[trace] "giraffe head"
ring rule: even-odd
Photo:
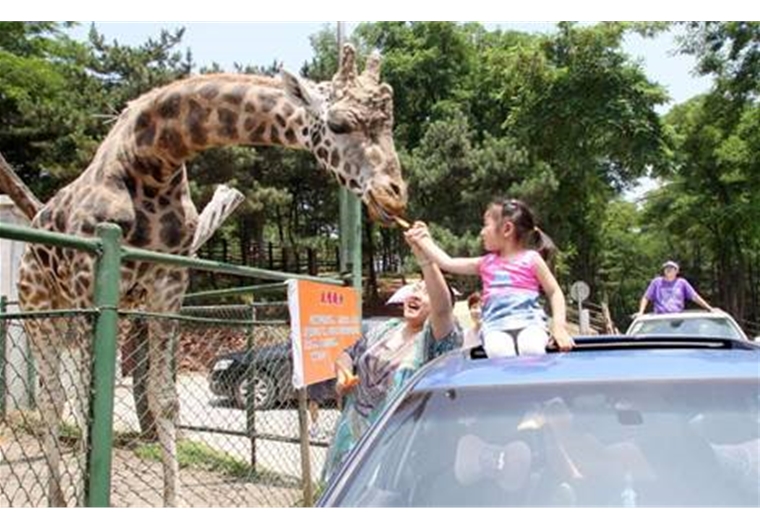
[[[380,83],[380,55],[374,52],[368,59],[363,74],[357,74],[354,46],[345,44],[341,64],[332,81],[315,84],[283,70],[281,74],[287,95],[300,107],[304,108],[311,120],[307,145],[322,165],[333,173],[342,185],[361,198],[366,205],[372,218],[386,225],[392,223],[394,217],[403,215],[407,202],[407,187],[401,176],[401,170],[393,139],[393,90],[387,83]]]

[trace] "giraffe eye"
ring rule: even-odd
[[[347,134],[351,132],[352,128],[351,124],[348,119],[342,118],[330,118],[327,122],[327,126],[333,133],[338,134]]]

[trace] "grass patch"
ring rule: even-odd
[[[178,463],[180,468],[197,469],[214,472],[238,479],[248,480],[287,487],[297,486],[297,480],[266,470],[255,470],[247,463],[237,459],[222,451],[213,448],[204,443],[188,440],[181,440],[177,442]],[[161,449],[158,442],[137,446],[133,450],[139,458],[161,462]]]

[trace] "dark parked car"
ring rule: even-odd
[[[324,506],[760,506],[760,348],[752,343],[719,338],[618,336],[576,338],[577,348],[570,353],[528,357],[487,359],[477,350],[456,352],[439,358],[421,369],[368,431],[329,484],[317,504]]]
[[[216,360],[209,375],[209,388],[214,395],[231,399],[237,407],[243,408],[247,402],[249,390],[253,389],[254,408],[267,409],[279,404],[287,404],[297,400],[297,395],[292,383],[292,354],[289,340],[260,348],[252,355],[247,350],[243,350],[220,355]],[[364,332],[386,321],[387,317],[366,318],[362,325]],[[329,388],[325,390],[320,388],[319,395],[322,403],[335,404],[334,392]],[[252,366],[256,369],[249,377],[248,369]],[[325,382],[326,387],[332,387],[333,383]],[[252,358],[256,363],[251,363]]]
[[[218,357],[209,376],[209,388],[214,395],[231,399],[236,406],[243,408],[247,401],[249,392],[252,392],[254,407],[260,409],[267,409],[279,404],[288,404],[298,398],[292,383],[292,355],[289,341],[263,347],[253,352],[245,350],[225,354]]]

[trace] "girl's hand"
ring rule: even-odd
[[[569,334],[564,326],[558,326],[553,328],[552,333],[553,338],[557,346],[560,351],[565,352],[570,351],[574,346],[574,342],[572,338]]]
[[[415,221],[413,225],[404,233],[405,238],[408,243],[413,246],[417,244],[420,240],[430,236],[429,230],[427,226],[424,222],[420,221]]]

